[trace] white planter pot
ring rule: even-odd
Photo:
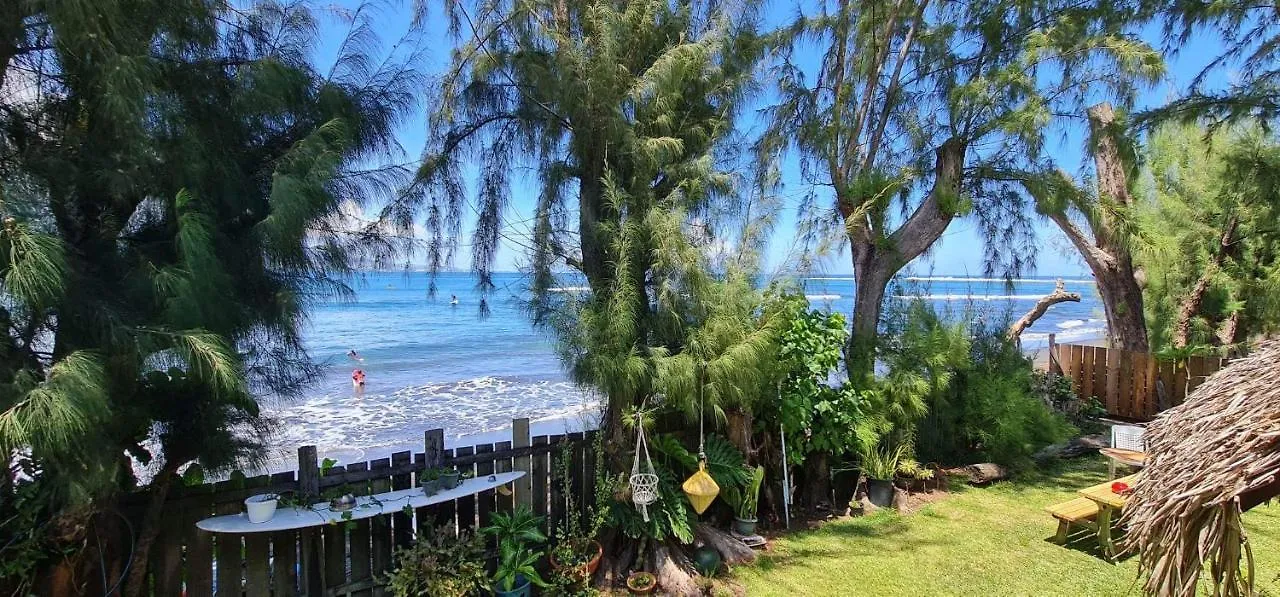
[[[247,516],[250,523],[264,523],[270,520],[273,516],[277,508],[278,499],[275,494],[260,494],[249,497],[244,501],[247,512]]]

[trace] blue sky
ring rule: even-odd
[[[960,219],[952,223],[943,237],[931,251],[910,266],[913,272],[958,275],[980,275],[983,270],[982,240],[972,219]],[[1158,105],[1183,92],[1187,84],[1221,48],[1216,39],[1203,36],[1191,40],[1177,55],[1167,57],[1167,71],[1165,80],[1143,91],[1139,97],[1138,108]],[[1035,226],[1037,250],[1037,271],[1023,273],[1031,275],[1076,277],[1087,274],[1088,270],[1059,231],[1041,218]],[[789,199],[780,216],[766,254],[766,271],[775,273],[795,246],[794,232],[799,198],[809,190],[794,166],[783,168],[783,195]],[[418,40],[426,49],[426,68],[428,76],[443,72],[449,57],[449,46],[439,3],[430,3],[425,33]],[[531,213],[537,184],[527,176],[513,176],[512,206],[505,235],[516,241],[528,235],[527,221]],[[1085,165],[1082,150],[1082,123],[1078,121],[1064,125],[1047,152],[1063,169],[1079,173]],[[376,7],[376,28],[388,47],[407,31],[413,16],[412,2],[406,0]],[[397,137],[409,160],[419,156],[425,140],[425,114],[422,107],[400,126]],[[313,59],[319,65],[328,66],[347,28],[340,19],[330,17],[322,25],[322,43]],[[796,14],[796,2],[788,0],[767,3],[765,13],[766,27],[789,20]],[[522,249],[506,241],[498,255],[497,270],[518,270],[523,261]],[[846,250],[838,254],[829,255],[819,263],[820,270],[829,274],[850,274],[848,254]],[[1157,47],[1161,45],[1160,28],[1153,24],[1142,31],[1142,37]],[[469,257],[464,238],[455,266],[465,268]],[[748,129],[755,124],[755,116],[748,110],[740,125]],[[464,221],[464,237],[470,233],[472,217]],[[1209,84],[1221,83],[1227,76],[1219,73]],[[340,5],[355,7],[359,3],[345,0]]]

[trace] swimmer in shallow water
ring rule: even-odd
[[[451,295],[451,300],[450,304],[454,306],[458,305],[459,301],[456,295]]]
[[[353,371],[352,377],[353,389],[355,389],[357,393],[363,393],[365,385],[365,373],[360,368]]]
[[[364,358],[359,355],[353,348],[346,355],[353,360],[363,362]]]

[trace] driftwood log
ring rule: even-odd
[[[757,556],[755,552],[741,541],[729,534],[706,524],[698,524],[695,530],[695,536],[719,552],[724,563],[731,565],[754,562]]]
[[[983,484],[1008,477],[1008,471],[1003,467],[993,463],[981,463],[947,470],[947,474],[962,477],[967,477],[969,483],[974,484]]]
[[[1069,292],[1065,291],[1065,284],[1062,279],[1058,279],[1053,292],[1039,299],[1035,305],[1012,325],[1008,333],[1008,339],[1016,341],[1024,330],[1034,324],[1052,305],[1064,302],[1081,302],[1081,293]]]
[[[692,567],[679,549],[670,547],[662,543],[655,543],[651,553],[650,567],[657,580],[663,594],[671,595],[679,597],[695,597],[703,594],[690,572]]]

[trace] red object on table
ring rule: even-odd
[[[1119,494],[1123,493],[1129,489],[1129,485],[1123,482],[1118,481],[1111,484],[1111,488],[1112,492]]]

